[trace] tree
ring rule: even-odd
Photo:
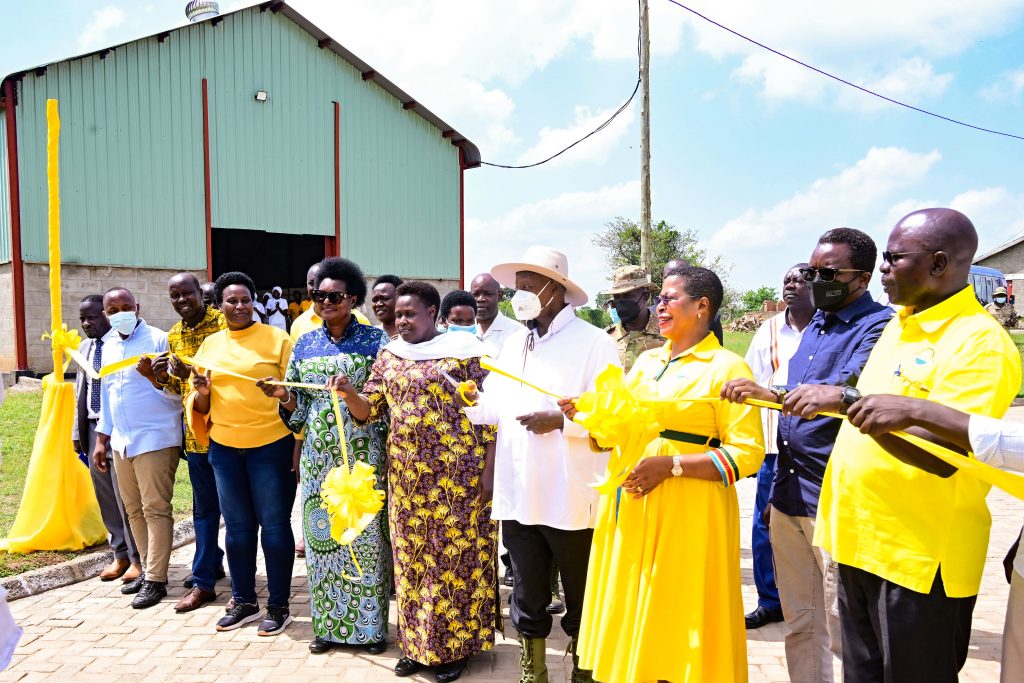
[[[763,286],[754,290],[749,290],[743,293],[740,298],[744,308],[747,311],[752,311],[761,310],[764,301],[776,301],[778,297],[777,289],[767,286]]]
[[[611,325],[611,317],[605,308],[597,306],[595,307],[586,306],[575,309],[578,317],[599,328],[603,329]]]
[[[725,320],[731,319],[735,311],[743,306],[737,299],[737,292],[728,286],[728,280],[733,266],[725,263],[720,255],[708,262],[707,250],[701,248],[696,230],[688,229],[681,232],[673,225],[663,220],[652,227],[651,243],[652,263],[651,281],[660,288],[665,264],[671,260],[680,258],[684,259],[693,266],[705,267],[715,272],[722,281],[725,293],[722,309]],[[606,224],[604,229],[592,238],[592,243],[605,251],[605,259],[610,271],[622,265],[640,265],[640,228],[636,222],[619,216]]]

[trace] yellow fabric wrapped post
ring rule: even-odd
[[[60,126],[56,100],[47,100],[48,150],[47,168],[49,189],[49,279],[51,306],[51,343],[53,354],[54,372],[43,379],[43,402],[20,507],[8,538],[0,540],[0,549],[12,553],[25,553],[40,550],[76,550],[104,541],[105,533],[88,469],[84,467],[73,450],[71,437],[76,407],[74,385],[64,381],[65,351],[77,339],[77,333],[68,330],[61,320],[60,225],[59,174],[58,162]]]

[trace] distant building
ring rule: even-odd
[[[80,297],[120,284],[137,293],[146,320],[165,329],[177,319],[166,297],[166,279],[176,270],[191,270],[205,280],[232,269],[250,273],[261,292],[277,285],[302,288],[307,267],[327,255],[341,254],[359,263],[369,277],[389,271],[407,278],[431,280],[443,291],[463,283],[463,169],[479,166],[480,154],[471,142],[283,2],[269,2],[70,59],[11,74],[0,81],[0,369],[50,370],[49,344],[39,340],[48,327],[45,100],[57,97],[62,121],[61,150],[62,245],[65,321],[75,326]]]
[[[992,268],[1002,272],[1010,287],[1015,301],[1014,305],[1018,313],[1024,313],[1024,234],[976,257],[974,265]]]

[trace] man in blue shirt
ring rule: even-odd
[[[182,437],[182,411],[180,397],[155,387],[151,358],[141,358],[135,368],[106,375],[101,384],[101,409],[96,431],[96,445],[92,455],[96,468],[102,472],[107,470],[106,450],[111,447],[118,486],[127,512],[132,533],[143,562],[144,572],[137,580],[126,584],[122,591],[126,594],[137,593],[131,605],[138,609],[154,606],[166,595],[167,574],[172,542],[173,521],[171,502],[175,474],[179,461]],[[131,292],[123,288],[113,288],[103,295],[103,308],[112,328],[104,337],[103,367],[142,354],[165,353],[168,349],[166,332],[149,326],[137,315],[140,308]]]
[[[786,391],[771,392],[742,379],[731,383],[725,395],[733,401],[750,397],[783,402],[783,415],[779,418],[777,470],[770,499],[769,528],[775,563],[775,576],[785,620],[791,631],[785,639],[789,675],[793,683],[833,682],[832,654],[841,655],[841,634],[838,621],[838,576],[834,561],[811,544],[822,479],[841,421],[835,418],[802,419],[796,415],[842,411],[859,396],[853,389],[870,353],[893,312],[875,301],[867,291],[878,254],[871,237],[855,229],[840,228],[827,231],[819,240],[802,275],[811,289],[811,303],[817,309],[789,363]]]

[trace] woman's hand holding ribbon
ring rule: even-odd
[[[288,400],[289,396],[288,388],[275,383],[275,378],[269,376],[256,381],[257,388],[260,388],[265,395],[270,398],[275,398],[283,402]]]
[[[197,367],[193,366],[191,371],[192,375],[192,386],[200,397],[209,397],[211,390],[211,370],[206,370],[201,372]]]
[[[566,419],[573,420],[578,411],[576,405],[576,397],[564,397],[557,400],[558,405]]]

